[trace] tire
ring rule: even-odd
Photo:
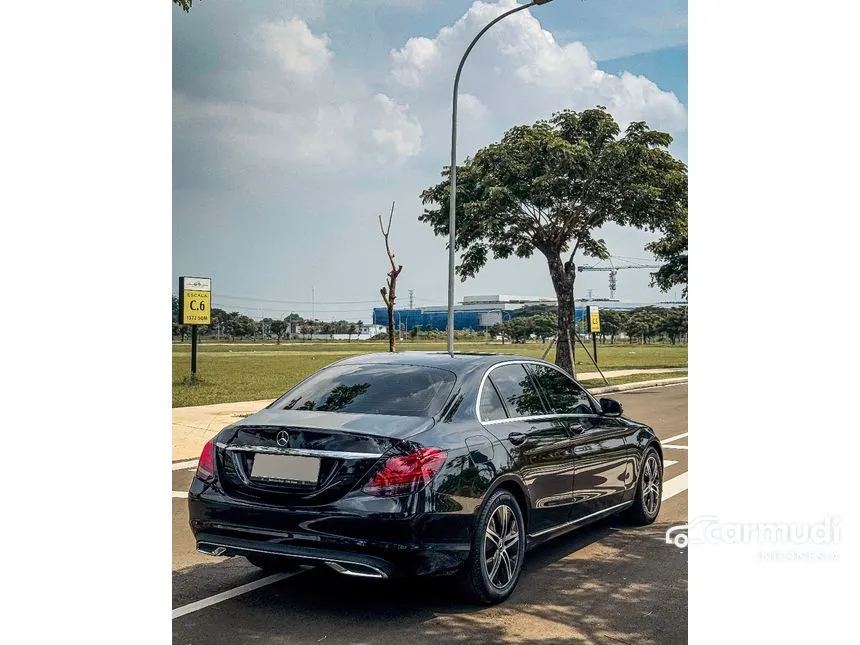
[[[460,574],[461,589],[468,600],[482,604],[490,605],[502,602],[510,596],[518,582],[522,569],[525,552],[525,525],[520,507],[513,495],[501,488],[492,494],[477,517],[469,558]],[[499,551],[499,539],[492,536],[500,536],[505,548]]]
[[[254,566],[264,571],[273,573],[282,572],[291,572],[296,570],[302,565],[294,560],[275,556],[270,556],[263,554],[249,554],[244,557]]]
[[[644,526],[653,523],[659,514],[662,503],[663,466],[659,455],[654,448],[648,448],[644,456],[634,499],[634,504],[628,509],[627,516],[631,523],[638,526]]]

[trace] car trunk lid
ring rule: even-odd
[[[224,440],[217,445],[217,458],[222,484],[226,492],[242,497],[271,503],[304,506],[327,504],[344,496],[369,474],[376,464],[384,461],[384,456],[398,451],[401,442],[433,425],[433,418],[266,409],[233,425]]]

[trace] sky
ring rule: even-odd
[[[488,21],[517,4],[513,0],[481,1],[455,0],[196,0],[189,14],[173,8],[173,292],[181,275],[212,277],[213,306],[254,316],[282,317],[292,312],[321,319],[369,320],[389,268],[377,217],[396,203],[390,240],[397,259],[404,267],[398,282],[397,306],[406,306],[410,289],[416,306],[443,305],[447,302],[447,243],[417,218],[423,210],[419,193],[441,180],[441,169],[449,162],[451,93],[457,62],[471,39]],[[467,60],[459,87],[458,162],[500,138],[508,128],[548,117],[558,110],[606,106],[623,127],[635,119],[673,134],[672,154],[687,161],[687,0],[555,0],[504,19],[483,36]],[[554,296],[545,259],[538,253],[529,259],[490,260],[475,278],[456,283],[455,299],[484,294]],[[653,302],[680,298],[680,288],[666,293],[650,287],[647,269],[620,270],[616,297],[626,301]],[[600,231],[614,257],[649,258],[644,247],[656,234],[613,226]],[[578,273],[575,296],[609,297],[607,272]]]

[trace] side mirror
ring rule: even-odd
[[[617,400],[606,398],[602,398],[598,400],[601,407],[601,411],[604,416],[610,416],[614,417],[622,415],[623,411],[622,405]]]

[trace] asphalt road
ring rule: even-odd
[[[556,539],[528,553],[519,585],[507,603],[487,608],[461,603],[447,580],[374,581],[350,578],[325,571],[307,570],[270,584],[266,576],[242,558],[215,558],[198,554],[187,521],[186,501],[181,496],[187,489],[194,470],[175,470],[173,478],[173,642],[191,644],[382,643],[389,645],[404,643],[498,643],[667,644],[687,642],[687,553],[664,541],[667,528],[687,521],[687,384],[613,394],[623,404],[626,415],[652,425],[665,445],[664,502],[656,523],[644,528],[631,527],[613,517]],[[258,581],[259,587],[246,592],[241,586]]]

